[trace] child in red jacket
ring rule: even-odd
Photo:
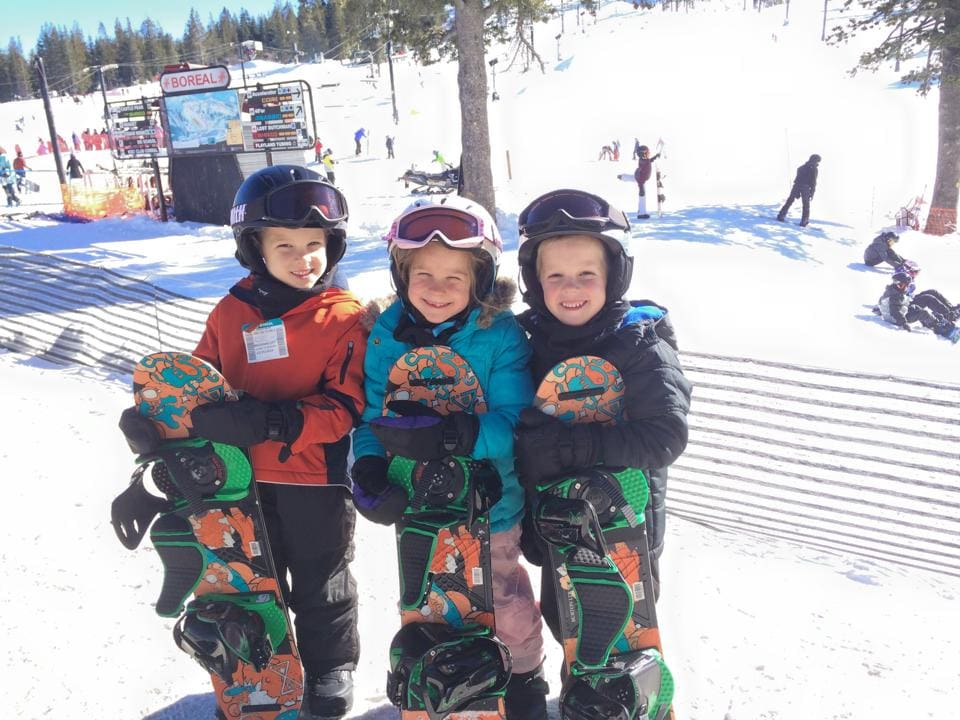
[[[334,268],[346,249],[347,204],[341,192],[314,172],[300,166],[280,165],[256,171],[239,186],[231,213],[239,262],[252,273],[237,283],[212,311],[194,354],[216,366],[233,387],[245,390],[242,400],[200,406],[190,413],[194,431],[199,437],[249,449],[273,557],[284,598],[295,615],[296,638],[307,680],[304,704],[297,720],[342,718],[352,708],[353,675],[359,656],[356,585],[348,566],[353,557],[354,514],[346,471],[351,432],[364,409],[363,362],[367,334],[361,323],[362,305],[354,295],[333,285]]]

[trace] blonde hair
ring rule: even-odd
[[[447,248],[454,251],[467,253],[470,258],[470,286],[469,290],[471,306],[475,305],[481,307],[481,318],[494,315],[497,308],[489,301],[492,292],[481,298],[477,291],[477,282],[479,274],[487,261],[481,253],[473,250],[463,250],[452,248]],[[421,248],[404,249],[393,246],[390,251],[391,257],[396,268],[396,273],[405,286],[409,284],[410,271],[413,261],[413,254]],[[478,321],[478,325],[483,327],[489,324]]]
[[[609,252],[605,243],[598,238],[591,236],[575,233],[568,233],[547,238],[541,241],[536,248],[535,265],[536,278],[539,280],[542,269],[542,250],[544,246],[557,241],[564,240],[574,237],[582,238],[586,237],[598,243],[603,250],[604,271],[609,273]]]

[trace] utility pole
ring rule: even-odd
[[[51,138],[56,169],[61,188],[65,187],[66,182],[56,129],[49,97],[49,93],[45,69],[42,57],[37,56],[35,61],[42,98],[48,126]]]
[[[246,86],[247,84],[245,73],[245,54],[243,44],[242,42],[238,42],[239,51],[242,77],[243,85]]]
[[[108,133],[111,128],[104,78],[104,70],[118,69],[118,64],[109,64],[102,66],[97,66],[97,74],[100,85],[104,107],[104,127],[108,128]],[[114,177],[118,178],[117,171],[116,159],[111,151],[111,156],[114,172]]]
[[[396,97],[394,73],[392,58],[393,51],[392,40],[388,37],[386,46],[390,85],[391,92],[392,114],[394,124],[397,125],[399,120]],[[391,23],[388,18],[388,29]]]
[[[822,30],[821,41],[825,41],[826,35],[827,14],[828,10],[828,4],[829,0],[824,0],[824,4],[823,21]]]

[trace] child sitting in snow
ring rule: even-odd
[[[884,262],[895,268],[903,264],[906,261],[892,249],[892,245],[899,240],[899,236],[892,232],[887,231],[882,233],[873,239],[871,243],[864,251],[864,263],[872,267]]]
[[[893,282],[887,286],[878,303],[878,311],[884,320],[907,331],[911,330],[910,323],[918,322],[935,333],[956,343],[960,340],[960,331],[951,319],[935,313],[912,298],[909,291],[912,281],[911,275],[904,271],[894,272],[892,278]]]
[[[952,322],[960,321],[960,305],[953,304],[939,291],[932,289],[925,290],[915,294],[916,286],[915,282],[920,270],[919,264],[910,260],[905,260],[903,264],[896,267],[896,272],[903,272],[910,276],[911,282],[907,289],[907,293],[911,298],[912,302],[931,311],[935,316],[940,317]]]

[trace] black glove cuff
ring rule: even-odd
[[[388,461],[384,458],[373,454],[356,459],[352,467],[350,473],[352,480],[369,494],[382,495],[390,486],[387,480]]]

